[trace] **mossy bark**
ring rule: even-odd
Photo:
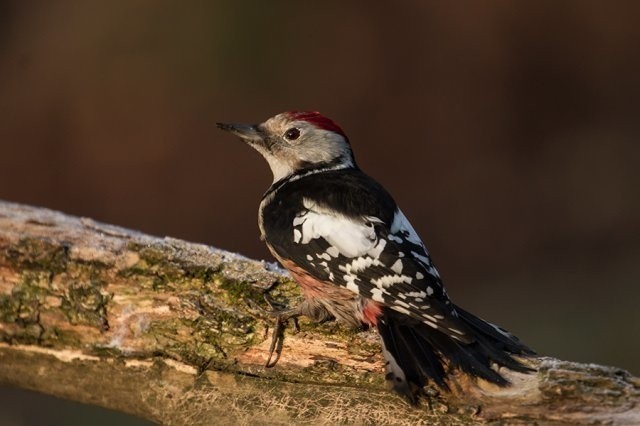
[[[433,424],[466,424],[477,422],[640,424],[640,381],[619,369],[540,358],[529,361],[539,372],[527,375],[504,371],[514,384],[505,390],[457,376],[452,393],[435,395],[416,409],[385,389],[378,339],[374,332],[358,332],[329,323],[319,325],[301,321],[301,333],[288,333],[280,362],[275,368],[265,369],[272,318],[265,317],[263,291],[279,283],[270,296],[281,304],[292,304],[299,297],[298,288],[279,268],[213,248],[169,238],[156,238],[121,228],[41,209],[0,201],[0,382],[131,413],[163,424],[278,423]]]

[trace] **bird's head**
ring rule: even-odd
[[[346,168],[355,167],[354,157],[347,137],[342,129],[333,121],[317,112],[305,112],[291,111],[279,114],[260,124],[250,125],[217,123],[219,128],[230,132],[238,136],[259,152],[268,162],[274,177],[274,182],[300,171],[325,168]]]

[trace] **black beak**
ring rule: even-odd
[[[247,142],[256,143],[261,142],[264,138],[263,133],[259,130],[257,125],[253,125],[230,123],[217,123],[217,127],[225,131],[227,131],[239,137]]]

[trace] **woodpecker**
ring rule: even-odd
[[[381,337],[387,380],[395,391],[415,404],[430,381],[445,390],[449,389],[447,380],[454,369],[504,387],[510,383],[496,370],[498,366],[525,373],[533,371],[513,356],[529,357],[535,353],[504,329],[485,321],[453,304],[447,295],[440,276],[423,242],[389,193],[377,182],[361,171],[356,164],[348,137],[338,124],[317,112],[290,111],[282,113],[256,125],[218,123],[218,127],[240,137],[266,159],[273,174],[273,183],[263,196],[259,208],[258,222],[261,235],[274,257],[287,269],[303,290],[304,300],[287,314],[287,318],[304,315],[318,321],[333,319],[358,327],[375,327]]]

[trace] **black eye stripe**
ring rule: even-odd
[[[298,128],[292,127],[294,128],[290,128],[285,132],[284,137],[288,140],[297,140],[300,135],[300,131]]]

